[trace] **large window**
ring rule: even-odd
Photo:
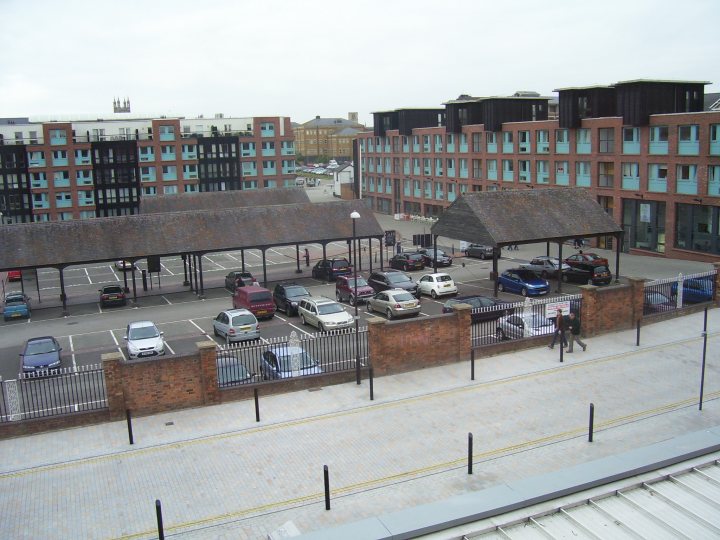
[[[688,204],[676,204],[676,247],[695,251],[716,253],[720,252],[720,244],[718,237],[718,207]]]
[[[614,128],[599,128],[599,153],[614,153]]]
[[[632,199],[623,199],[623,228],[625,232],[625,250],[632,248],[643,249],[661,253],[665,252],[665,203],[661,202]]]

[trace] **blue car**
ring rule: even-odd
[[[693,303],[708,302],[713,300],[713,282],[712,278],[691,278],[683,280],[683,303]],[[678,290],[678,285],[676,281],[671,287],[671,296],[673,299],[677,296]]]
[[[30,298],[21,292],[12,292],[7,294],[6,295],[4,301],[3,316],[5,321],[15,318],[20,318],[22,317],[29,318],[31,313],[30,304]]]
[[[534,271],[520,268],[507,270],[499,276],[498,283],[498,287],[500,291],[505,291],[523,295],[524,296],[537,296],[549,293],[549,285],[548,281],[540,277]]]

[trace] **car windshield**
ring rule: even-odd
[[[318,313],[322,315],[332,314],[339,313],[344,311],[341,305],[336,303],[329,303],[323,304],[318,305]]]
[[[280,371],[289,372],[301,369],[305,369],[314,367],[315,363],[306,352],[300,349],[295,350],[291,349],[294,354],[288,354],[288,350],[284,349],[281,351],[275,351],[279,362]]]
[[[392,297],[396,302],[402,302],[414,300],[414,298],[410,293],[405,292],[401,293],[393,294]]]
[[[54,352],[57,350],[53,341],[49,340],[43,340],[41,341],[34,341],[28,342],[25,353],[27,355],[31,355],[44,354]]]
[[[450,275],[444,274],[446,275],[443,275],[437,276],[437,281],[440,282],[445,282],[452,281],[452,279]]]
[[[364,278],[360,277],[361,278],[357,278],[357,286],[359,287],[368,286],[367,282]],[[355,279],[349,279],[348,278],[347,283],[350,288],[354,288],[355,286]]]
[[[609,272],[609,269],[605,266],[596,266],[594,269],[595,274],[601,273],[605,273]]]
[[[585,254],[588,259],[591,260],[601,259],[601,257],[596,254],[592,253],[587,253],[589,254]]]
[[[418,261],[423,259],[423,255],[419,253],[412,253],[414,254],[409,254],[408,258],[411,260]]]
[[[340,260],[342,261],[333,261],[331,266],[335,269],[344,268],[348,266],[349,265],[348,261],[344,260]]]
[[[516,272],[519,278],[524,281],[529,281],[537,279],[537,275],[533,272],[529,270],[525,270],[527,271],[520,271]]]
[[[286,296],[290,298],[310,296],[310,293],[304,287],[300,286],[293,287],[286,287],[285,292],[286,290]]]
[[[6,296],[5,300],[5,304],[7,305],[11,305],[24,304],[25,300],[23,296],[21,295],[15,295],[11,296]]]
[[[218,363],[218,381],[221,383],[229,383],[241,381],[245,381],[250,378],[250,374],[244,365],[231,363]]]
[[[256,320],[254,316],[250,314],[239,314],[241,315],[236,315],[232,317],[231,326],[239,326],[255,324]]]
[[[149,326],[137,327],[130,328],[128,336],[129,340],[134,340],[154,338],[159,336],[159,333],[157,329],[154,325]]]
[[[267,292],[262,291],[260,292],[256,292],[248,295],[250,302],[269,302],[273,300],[269,291]]]
[[[117,294],[122,293],[122,288],[118,286],[110,286],[103,288],[103,293],[106,294]]]
[[[651,304],[662,304],[669,301],[669,299],[661,293],[655,292],[650,292],[645,295],[645,299],[646,303]]]
[[[546,318],[538,315],[532,315],[523,319],[526,325],[531,328],[537,328],[549,326],[553,326],[553,322]]]
[[[409,277],[404,274],[400,273],[390,273],[392,274],[388,274],[388,281],[391,283],[399,283],[411,281]]]

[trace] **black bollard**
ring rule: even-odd
[[[475,350],[471,348],[471,380],[475,381]]]
[[[373,374],[373,369],[371,366],[369,369],[369,377],[370,397],[370,401],[374,400],[374,393],[373,378],[374,372]]]
[[[329,479],[329,475],[328,466],[324,464],[324,482],[325,502],[325,506],[326,510],[330,510],[330,494]]]
[[[560,345],[560,353],[559,351],[560,357],[560,362],[563,363],[564,361],[564,356],[563,358],[564,352],[564,348],[562,336],[563,337],[561,334]]]
[[[473,474],[473,436],[471,432],[468,435],[468,474]]]
[[[256,422],[260,422],[259,400],[258,395],[258,390],[256,387],[254,390],[255,414],[256,414]]]
[[[640,346],[640,335],[641,321],[642,320],[638,319],[636,325],[636,346]]]
[[[131,414],[129,409],[126,409],[126,418],[128,430],[129,440],[129,444],[132,445],[134,444],[133,432],[132,429]]]
[[[704,314],[704,319],[702,335],[703,337],[703,349],[702,353],[701,376],[700,388],[699,405],[699,410],[702,410],[703,403],[704,385],[706,362],[707,336],[707,307],[705,307]]]
[[[156,511],[156,515],[158,531],[158,536],[159,540],[164,540],[163,520],[162,517],[161,503],[159,499],[155,501]]]
[[[590,404],[589,421],[589,429],[588,440],[589,442],[593,442],[593,436],[594,414],[594,404],[592,403]]]

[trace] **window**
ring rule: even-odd
[[[473,173],[473,179],[481,179],[482,177],[482,160],[477,159],[473,159],[472,161]]]
[[[684,180],[689,181],[695,179],[695,175],[696,167],[695,165],[677,165],[677,180]]]
[[[656,126],[650,128],[650,142],[668,142],[668,126]]]
[[[556,143],[567,143],[569,142],[568,137],[568,130],[566,129],[558,129],[556,130],[555,131],[555,139]]]
[[[610,188],[614,186],[614,163],[610,162],[598,162],[598,187],[606,187]]]
[[[478,153],[482,152],[482,134],[480,133],[473,133],[472,136],[472,140],[473,152]]]
[[[599,128],[599,153],[614,153],[614,128]]]
[[[164,186],[163,189],[163,193],[166,194],[177,194],[177,186]]]
[[[696,140],[697,126],[689,125],[685,125],[683,126],[679,126],[678,131],[678,137],[681,142],[690,142]]]

